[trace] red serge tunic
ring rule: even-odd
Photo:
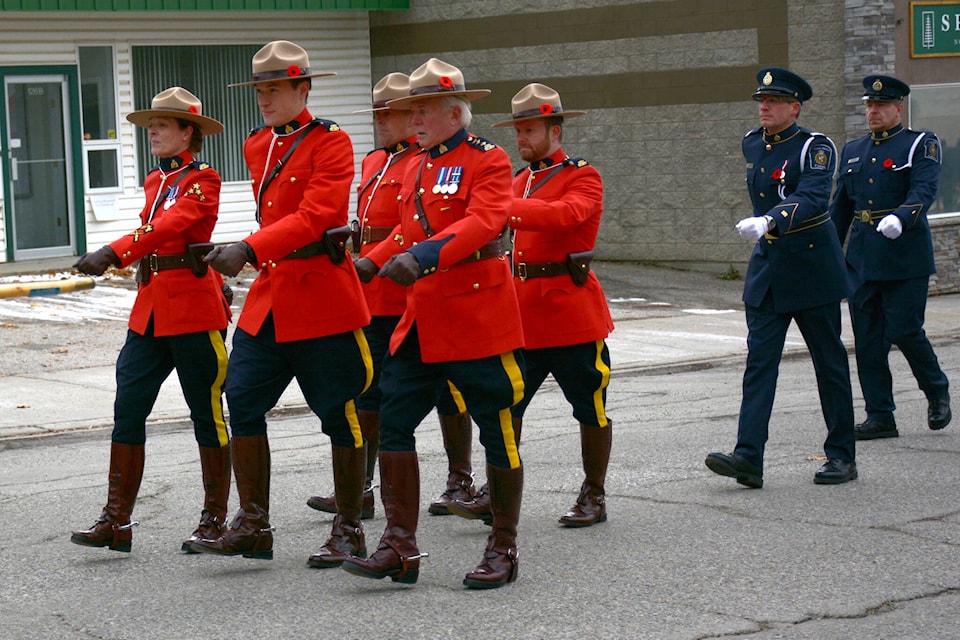
[[[581,160],[569,160],[561,148],[550,157],[522,170],[514,177],[513,186],[514,199],[509,226],[516,231],[514,245],[514,261],[532,263],[565,262],[568,254],[592,250],[595,244],[602,213],[603,184],[599,172]],[[526,349],[532,349],[573,345],[605,339],[614,327],[603,289],[592,270],[584,286],[577,286],[568,275],[530,278],[524,281],[515,278],[521,312]],[[566,161],[565,166],[553,172]]]
[[[399,222],[398,200],[404,172],[417,150],[412,138],[389,148],[380,148],[367,155],[362,164],[362,175],[358,188],[358,217],[362,229],[370,227],[395,227]],[[369,308],[373,316],[401,316],[406,308],[406,288],[387,278],[374,278],[371,282],[364,284],[363,289]],[[362,243],[359,253],[360,257],[366,257],[378,243]]]
[[[416,321],[423,362],[439,362],[477,359],[501,354],[523,346],[523,335],[510,266],[506,256],[459,263],[504,232],[511,204],[510,192],[511,166],[506,153],[494,144],[461,130],[449,140],[415,156],[407,166],[400,195],[400,228],[403,238],[384,241],[371,252],[370,259],[381,266],[392,253],[405,249],[415,255],[420,264],[421,276],[407,291],[407,307],[391,339],[390,349],[394,354]],[[422,205],[430,226],[437,233],[428,239],[420,221],[414,198],[418,182],[422,191]]]
[[[285,161],[279,173],[261,193],[261,185],[299,135],[299,129],[311,122],[312,117],[306,109],[296,118],[297,127],[287,125],[291,133],[280,133],[274,128],[262,128],[251,133],[244,146],[244,156],[252,178],[254,196],[259,195],[261,229],[245,239],[256,255],[260,272],[249,291],[237,326],[255,336],[272,311],[277,343],[335,335],[360,328],[369,323],[370,316],[353,263],[348,259],[336,266],[326,254],[306,258],[284,259],[289,253],[322,239],[324,231],[347,224],[349,194],[354,174],[352,145],[348,135],[335,123],[324,120],[303,138],[290,158]]]
[[[140,215],[142,226],[110,244],[123,266],[128,266],[149,254],[180,255],[185,253],[187,244],[209,242],[217,220],[221,182],[219,174],[207,164],[194,161],[188,150],[179,156],[162,159],[159,166],[150,172],[144,181],[145,206]],[[154,335],[158,337],[225,329],[231,317],[221,290],[222,281],[218,273],[209,268],[204,277],[197,278],[189,268],[174,268],[160,271],[150,277],[149,282],[140,283],[128,323],[129,329],[143,336],[152,315],[154,320]]]

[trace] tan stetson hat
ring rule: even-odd
[[[374,86],[372,94],[372,108],[355,111],[352,113],[364,113],[391,110],[387,105],[388,101],[408,96],[409,94],[409,76],[398,72],[394,72],[385,76]]]
[[[254,56],[252,60],[253,81],[230,84],[229,87],[252,85],[265,82],[293,79],[301,79],[336,75],[336,72],[321,72],[310,69],[308,56],[305,50],[297,44],[283,40],[277,40],[269,43],[260,49]]]
[[[222,133],[225,127],[218,121],[202,115],[202,103],[194,94],[180,87],[171,87],[157,94],[152,100],[151,109],[133,111],[125,117],[128,121],[143,128],[149,128],[151,117],[167,117],[181,119],[197,125],[201,134],[207,136]]]
[[[562,106],[558,92],[548,86],[538,83],[531,83],[522,88],[511,100],[512,120],[499,122],[492,125],[494,127],[507,127],[519,122],[540,118],[561,117],[565,119],[584,115],[586,111],[565,111]]]
[[[457,68],[436,58],[431,58],[411,73],[409,79],[409,96],[388,101],[386,105],[390,108],[404,108],[400,106],[416,100],[435,97],[456,96],[468,101],[472,101],[490,95],[490,90],[486,89],[467,90],[464,83],[462,72]]]

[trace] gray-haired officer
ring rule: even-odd
[[[813,96],[811,87],[803,78],[785,69],[769,68],[760,70],[754,99],[759,102],[760,127],[747,133],[742,143],[748,186],[754,214],[736,225],[741,236],[755,243],[746,276],[743,296],[748,330],[748,350],[736,448],[731,454],[710,453],[704,462],[714,473],[735,478],[738,483],[755,488],[763,487],[763,457],[778,376],[778,368],[789,324],[796,321],[813,359],[821,405],[828,432],[824,447],[827,461],[814,475],[815,484],[840,484],[856,479],[854,420],[848,358],[841,337],[840,301],[849,294],[842,249],[829,219],[828,207],[836,166],[836,150],[830,138],[797,125],[801,104]]]
[[[914,131],[902,126],[903,99],[911,91],[908,85],[892,76],[872,75],[863,79],[867,123],[872,133],[848,143],[842,152],[837,190],[830,210],[842,244],[849,231],[846,261],[854,291],[849,300],[860,383],[866,406],[867,419],[855,427],[857,440],[898,437],[888,354],[893,343],[901,350],[928,401],[928,427],[934,430],[944,429],[951,420],[948,380],[923,329],[929,277],[935,270],[932,240],[927,213],[936,196],[941,167],[941,145],[935,133],[928,131]]]

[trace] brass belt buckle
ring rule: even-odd
[[[149,270],[155,275],[159,272],[159,265],[158,254],[154,254],[147,255],[148,261]]]
[[[517,275],[521,281],[525,281],[528,277],[527,270],[527,266],[525,262],[521,262],[516,265],[516,271]]]
[[[871,212],[868,210],[862,210],[860,213],[860,221],[863,223],[869,223],[871,220]]]

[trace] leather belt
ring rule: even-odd
[[[535,263],[520,262],[514,265],[514,276],[523,281],[529,278],[544,277],[551,277],[565,275],[569,275],[570,271],[566,262],[557,262]]]
[[[326,245],[321,241],[317,241],[306,245],[286,255],[283,259],[301,259],[308,258],[320,255],[330,255]]]
[[[367,244],[380,242],[390,237],[390,233],[393,231],[394,227],[380,226],[364,226],[361,231],[361,244],[365,245]]]
[[[506,252],[502,242],[502,237],[498,237],[484,245],[479,249],[469,256],[461,260],[457,264],[464,264],[491,258],[504,256]]]
[[[149,275],[165,270],[183,268],[190,268],[188,260],[188,254],[167,255],[149,254],[139,260],[136,274],[135,281],[145,283],[149,281]]]

